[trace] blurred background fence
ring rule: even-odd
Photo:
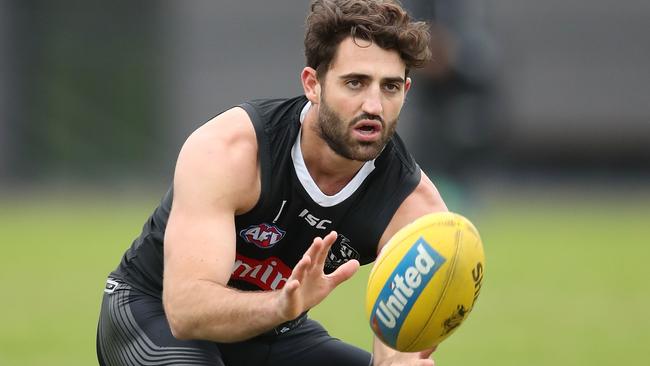
[[[303,63],[302,38],[307,2],[281,0],[270,3],[255,1],[118,1],[107,2],[1,0],[0,7],[0,183],[3,187],[58,180],[90,183],[132,179],[149,180],[169,179],[176,153],[188,133],[223,109],[251,98],[290,96],[301,92],[298,76]],[[438,1],[436,12],[456,48],[450,62],[477,74],[488,68],[492,110],[489,114],[500,169],[564,168],[573,172],[588,168],[602,173],[645,172],[650,165],[650,42],[650,3],[639,0],[616,2],[610,0],[486,1]],[[404,119],[400,129],[407,138],[420,133],[418,123]],[[414,91],[425,84],[416,77]],[[406,105],[406,115],[418,105]],[[455,35],[474,32],[465,39]],[[455,4],[445,13],[445,3]]]

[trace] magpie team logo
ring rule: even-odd
[[[274,225],[271,225],[264,223],[256,225],[252,225],[247,228],[240,231],[240,236],[247,242],[255,245],[260,248],[265,249],[271,248],[283,238],[286,232]]]
[[[346,262],[350,260],[354,259],[358,260],[360,257],[359,253],[352,247],[350,243],[350,239],[341,234],[339,234],[336,242],[332,246],[326,258],[325,267],[330,270],[334,270]]]

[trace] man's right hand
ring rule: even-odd
[[[292,320],[321,302],[333,289],[356,273],[360,263],[356,260],[351,260],[345,263],[330,274],[324,274],[324,266],[327,255],[331,247],[337,238],[337,233],[333,231],[323,238],[317,237],[313,240],[312,244],[294,268],[292,273],[285,285],[278,294],[278,308],[281,313],[281,317],[287,320]]]

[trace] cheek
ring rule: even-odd
[[[346,96],[340,96],[337,98],[328,98],[328,104],[343,120],[347,121],[355,117],[355,113],[357,110],[356,106],[357,104],[354,99]]]
[[[395,100],[387,101],[384,105],[384,109],[385,117],[388,119],[393,120],[397,118],[401,111],[403,104],[403,99],[399,100]]]

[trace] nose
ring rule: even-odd
[[[369,90],[367,95],[362,106],[363,112],[369,114],[378,116],[382,116],[383,109],[380,92],[379,91]]]

